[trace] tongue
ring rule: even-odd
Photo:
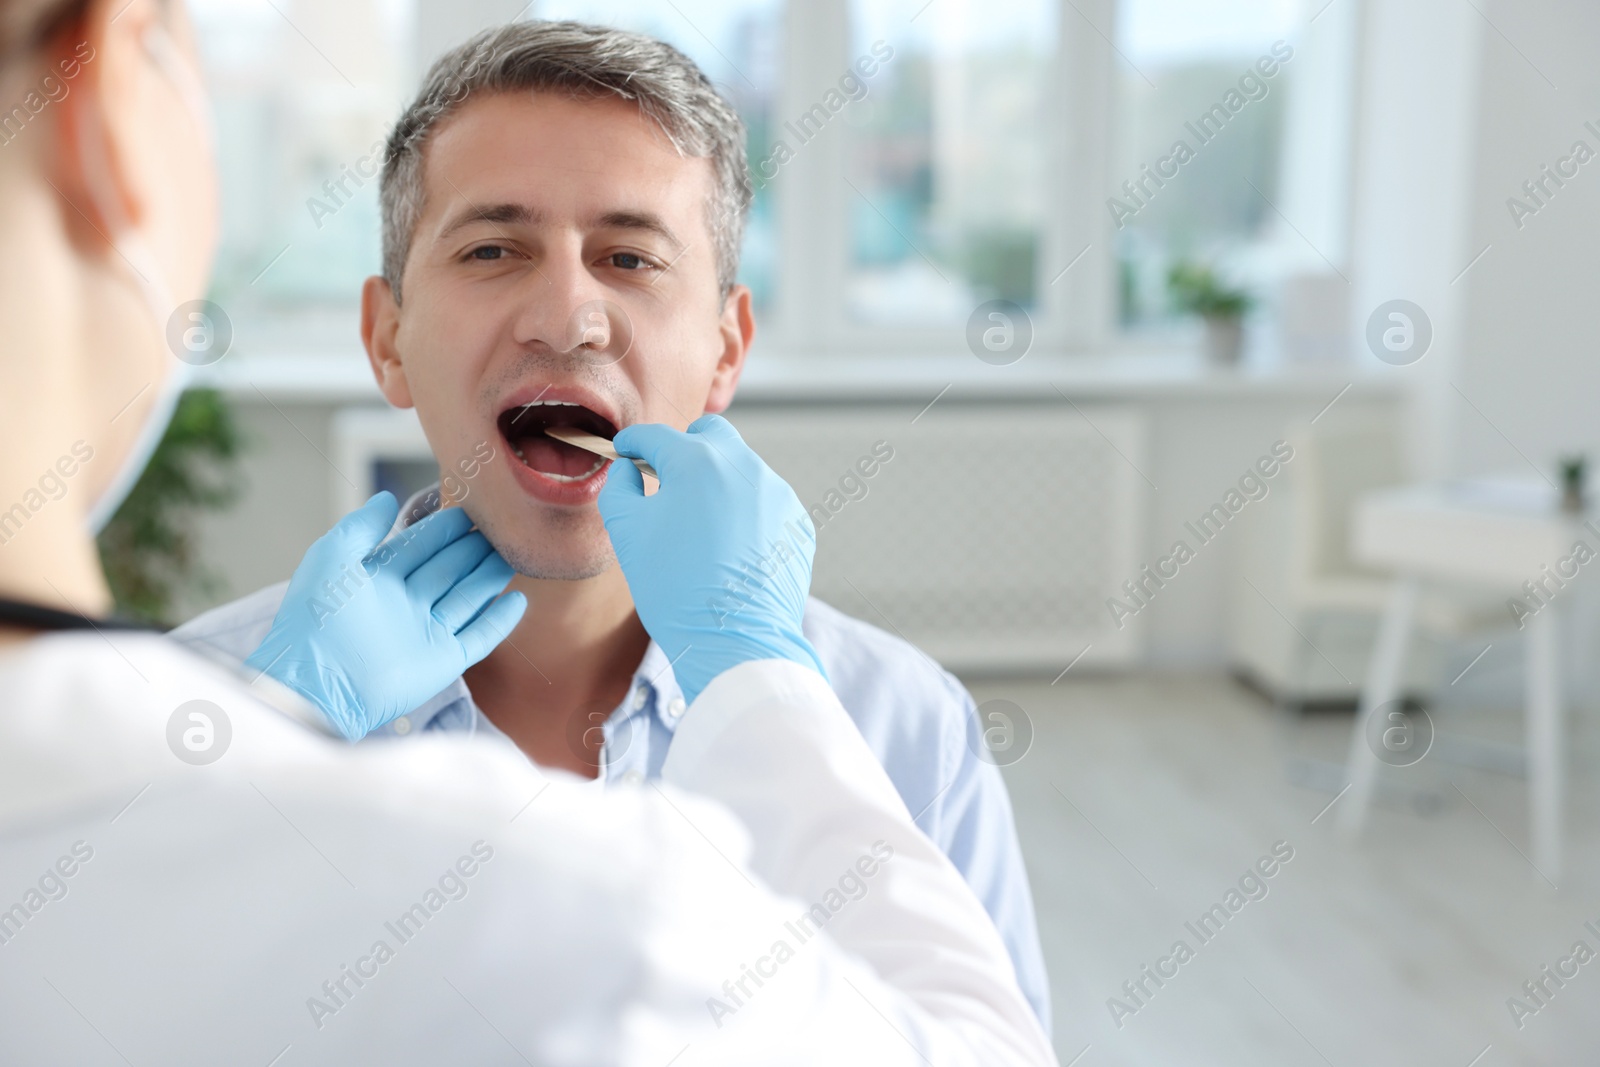
[[[601,461],[599,457],[587,451],[540,434],[526,437],[516,442],[522,454],[522,461],[531,468],[542,473],[571,477],[581,476],[591,471]]]

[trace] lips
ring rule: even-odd
[[[547,427],[570,427],[608,439],[614,438],[618,428],[607,406],[598,398],[581,391],[547,387],[525,395],[515,395],[497,418],[497,426],[509,452],[513,474],[530,494],[548,503],[581,505],[592,502],[603,485],[608,461],[587,451],[544,435]]]

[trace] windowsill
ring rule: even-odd
[[[1353,392],[1391,394],[1402,388],[1401,378],[1388,374],[1370,375],[1353,362],[1280,368],[1210,368],[1197,352],[1173,351],[1160,353],[1094,355],[1033,353],[1010,366],[992,366],[969,355],[907,356],[809,360],[768,358],[753,360],[743,376],[738,396],[745,401],[864,400],[930,400],[948,387],[951,398],[1013,400],[1108,399],[1218,397],[1269,395],[1331,397],[1350,384]]]
[[[926,402],[948,389],[955,400],[1054,400],[1063,394],[1074,399],[1303,397],[1331,399],[1347,387],[1361,395],[1397,395],[1406,389],[1405,377],[1353,361],[1286,367],[1208,368],[1197,353],[1177,351],[1156,354],[1072,355],[1033,353],[1011,366],[990,366],[970,356],[888,356],[845,358],[756,356],[745,371],[738,396],[745,402],[861,401]],[[194,385],[215,387],[247,401],[262,396],[272,400],[342,404],[382,403],[366,359],[333,354],[236,357],[197,371]]]

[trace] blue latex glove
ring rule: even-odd
[[[421,705],[489,653],[512,631],[526,609],[526,598],[518,591],[497,599],[515,573],[459,508],[448,508],[420,520],[381,545],[399,512],[394,495],[383,491],[346,517],[310,547],[291,579],[283,603],[264,642],[244,663],[293,689],[321,710],[335,730],[352,741]]]
[[[640,473],[631,463],[613,462],[597,503],[644,627],[668,655],[685,698],[690,704],[719,673],[748,660],[784,658],[826,673],[801,628],[816,541],[811,519],[790,487],[748,447],[730,423],[718,416],[706,415],[681,432],[660,424],[631,425],[618,433],[612,443],[621,455],[644,459],[660,474],[660,489],[646,498]]]

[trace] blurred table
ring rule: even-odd
[[[1525,718],[1532,846],[1531,864],[1553,885],[1560,872],[1563,781],[1562,755],[1564,706],[1560,655],[1564,608],[1562,589],[1579,573],[1560,575],[1563,585],[1538,591],[1542,604],[1526,594],[1524,583],[1546,581],[1580,540],[1596,550],[1600,536],[1586,516],[1562,510],[1556,490],[1542,482],[1459,482],[1417,485],[1369,494],[1357,507],[1352,534],[1352,552],[1359,561],[1396,574],[1380,627],[1350,746],[1348,767],[1351,796],[1339,816],[1342,827],[1351,833],[1361,829],[1381,759],[1365,737],[1370,715],[1399,698],[1400,671],[1413,628],[1419,591],[1424,583],[1486,590],[1523,600],[1534,611],[1521,622],[1527,635]]]

